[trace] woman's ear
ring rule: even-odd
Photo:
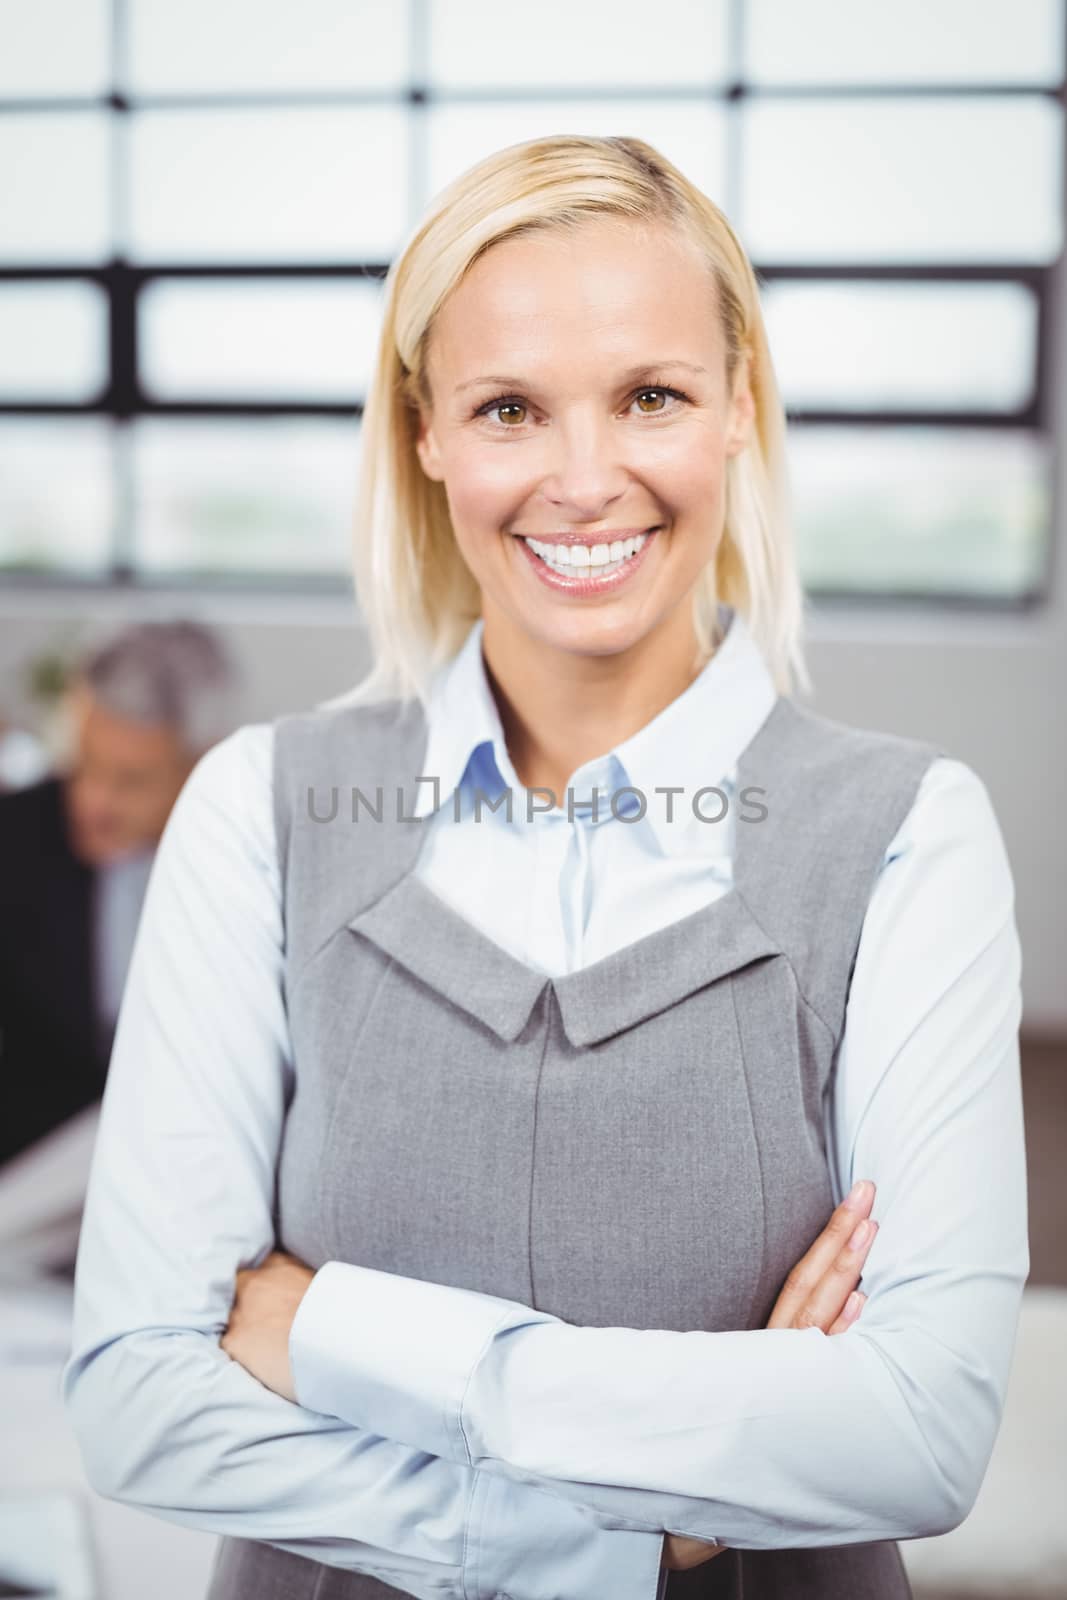
[[[418,428],[415,441],[415,447],[425,475],[435,481],[442,481],[443,475],[439,451],[430,416],[424,408],[420,406]]]
[[[742,452],[750,443],[755,421],[755,402],[751,386],[751,352],[746,350],[742,354],[736,367],[728,417],[726,437],[726,454],[732,457]]]

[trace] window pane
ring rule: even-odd
[[[394,87],[404,82],[407,74],[409,5],[390,0],[303,0],[299,7],[286,0],[150,0],[128,0],[130,87],[136,93],[291,90],[346,90]]]
[[[359,402],[367,390],[380,327],[382,287],[377,280],[350,282],[328,280],[302,284],[228,280],[224,282],[153,282],[143,290],[139,304],[142,368],[146,389],[160,399],[207,398],[234,401],[275,399]]]
[[[727,0],[660,0],[651,26],[648,4],[617,0],[541,0],[537,7],[519,13],[495,0],[450,0],[430,7],[430,73],[433,84],[446,87],[581,87],[634,85],[671,87],[720,83],[727,72]]]
[[[409,116],[397,107],[344,110],[149,111],[134,118],[132,133],[132,253],[139,260],[295,262],[391,258],[407,220]]]
[[[111,254],[109,211],[109,127],[105,114],[89,111],[55,113],[7,114],[0,117],[0,264],[48,261],[55,264],[99,261]]]
[[[1020,598],[1040,587],[1051,515],[1048,460],[1042,439],[1022,431],[792,426],[789,449],[801,567],[805,584],[815,589]]]
[[[235,420],[145,419],[133,425],[138,565],[152,572],[277,574],[286,573],[350,573],[350,541],[358,472],[359,425],[355,422],[279,419]]]
[[[110,0],[32,0],[32,4],[19,4],[17,0],[8,0],[0,62],[0,96],[14,97],[82,95],[95,97],[108,91],[110,73]]]
[[[17,281],[0,283],[0,396],[8,403],[48,401],[85,402],[97,397],[107,383],[108,337],[107,300],[98,287],[87,283],[61,282],[22,283]]]
[[[108,564],[114,518],[112,442],[111,424],[99,418],[1,418],[0,423],[0,570],[56,573],[99,574]]]
[[[926,0],[773,0],[746,0],[746,73],[761,83],[963,83],[972,82],[1058,84],[1063,74],[1064,24],[1062,0]]]
[[[751,255],[766,261],[1051,262],[1061,249],[1063,110],[1043,98],[991,97],[980,100],[921,100],[754,103],[743,109],[745,149],[742,233]]]
[[[722,193],[724,178],[725,119],[721,107],[693,102],[689,105],[641,100],[616,100],[598,103],[578,102],[503,101],[473,105],[442,105],[429,109],[429,180],[432,194],[483,157],[510,144],[561,133],[638,136],[654,145],[699,187],[714,198]]]
[[[1028,405],[1033,397],[1038,307],[1034,293],[1020,284],[903,284],[778,282],[765,287],[762,296],[773,358],[787,406],[804,409],[931,410],[1015,410]]]

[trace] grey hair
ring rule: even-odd
[[[95,650],[79,665],[76,677],[87,685],[100,704],[116,715],[147,724],[171,725],[189,751],[200,753],[229,733],[235,725],[235,693],[238,675],[218,635],[195,622],[144,623],[128,629]]]

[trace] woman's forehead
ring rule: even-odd
[[[664,361],[671,355],[698,363],[716,354],[721,343],[712,277],[695,249],[679,250],[676,241],[662,236],[644,240],[615,229],[613,237],[536,235],[505,241],[484,254],[439,311],[431,344],[432,364],[451,375],[457,389],[481,377],[510,378],[562,354],[578,359],[583,351],[624,364]]]

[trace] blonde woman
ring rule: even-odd
[[[1028,1257],[1018,1044],[1020,962],[1008,861],[985,787],[969,767],[926,742],[843,725],[800,705],[803,606],[784,493],[783,422],[752,269],[722,212],[639,139],[559,137],[503,149],[442,193],[391,269],[365,431],[354,563],[375,664],[358,690],[301,714],[243,727],[202,759],[185,786],[157,856],[112,1057],[79,1252],[74,1343],[62,1385],[91,1479],[102,1493],[221,1535],[210,1600],[414,1596],[476,1600],[661,1600],[682,1595],[894,1600],[910,1593],[897,1541],[952,1529],[973,1506],[998,1428]]]

